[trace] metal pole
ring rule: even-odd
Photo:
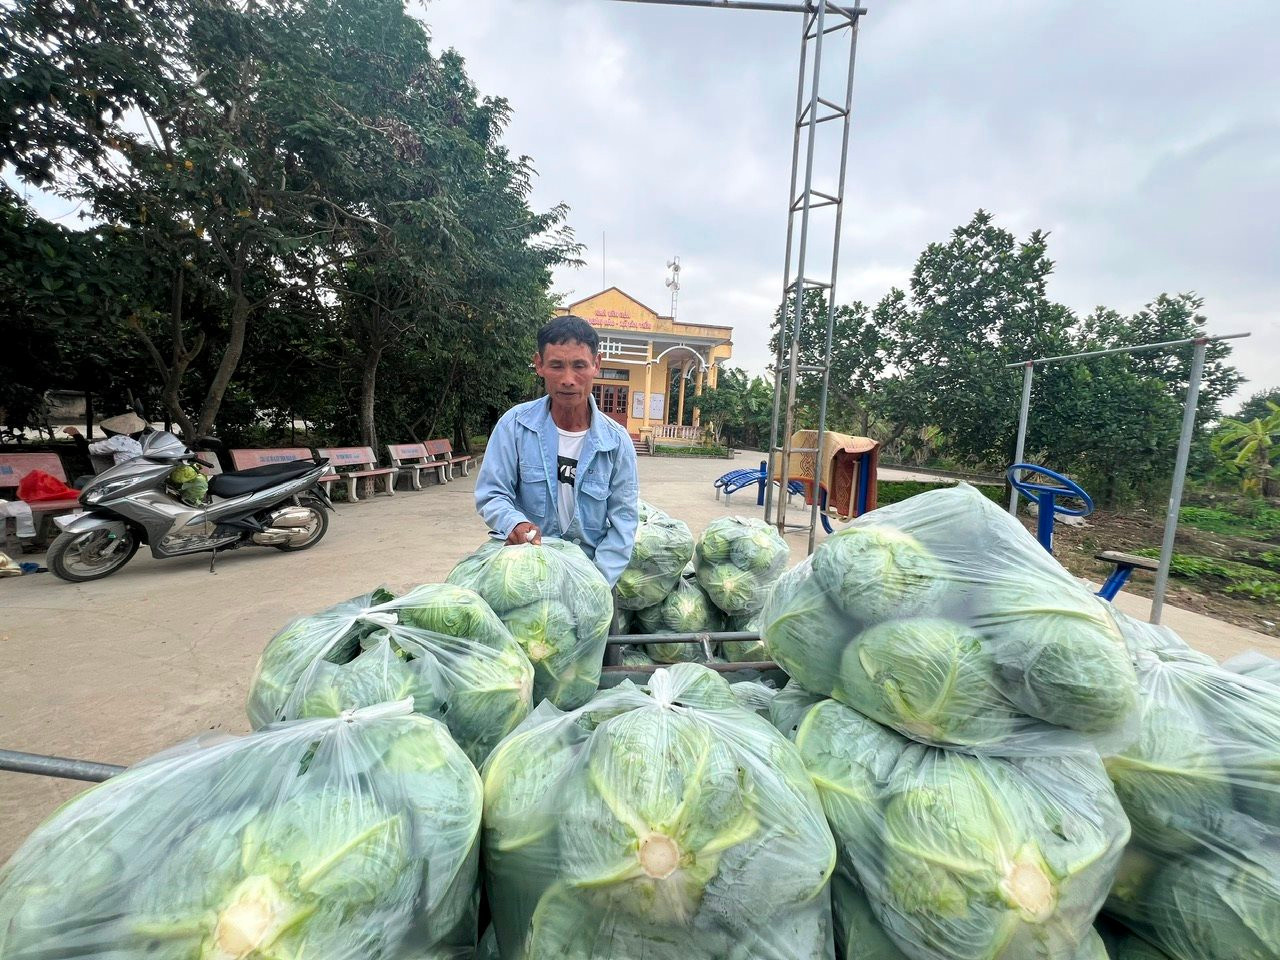
[[[793,431],[799,359],[800,327],[803,316],[806,287],[805,275],[809,217],[811,209],[813,175],[821,70],[822,49],[825,27],[826,1],[818,2],[812,34],[814,45],[812,88],[807,109],[808,136],[799,247],[797,260],[795,285],[795,302],[790,353],[787,399],[779,464],[780,483],[788,483],[791,449],[790,439]],[[786,521],[787,497],[779,496],[776,526],[782,536],[786,536]],[[806,30],[806,43],[811,34]],[[816,498],[818,493],[815,489],[811,494]],[[806,122],[801,117],[797,122]],[[790,204],[794,208],[794,198]]]
[[[812,2],[803,3],[771,2],[767,0],[617,0],[621,2],[644,3],[654,5],[769,12],[802,13],[812,13],[816,8],[818,3]],[[837,11],[851,18],[865,13],[867,9],[859,7],[838,7],[834,4],[828,4],[829,8]]]
[[[1024,380],[1014,460],[1014,464],[1023,462],[1025,440],[1034,367],[1034,361],[1026,361],[1024,367]],[[1010,514],[1016,516],[1017,511],[1018,491],[1012,487],[1010,493],[1009,510]]]
[[[1207,343],[1250,337],[1250,332],[1234,334],[1192,338],[1097,350],[1017,362],[1006,364],[1004,368],[1009,369],[1021,366],[1025,363],[1041,364],[1067,360],[1134,352],[1194,344],[1203,340]]]
[[[804,100],[804,83],[807,63],[808,43],[807,38],[810,19],[807,15],[802,18],[802,44],[798,75],[796,106],[796,122],[794,131],[791,176],[787,202],[788,208],[784,269],[784,296],[780,317],[780,327],[778,333],[778,346],[775,356],[775,380],[768,455],[767,477],[765,483],[764,517],[766,524],[772,521],[774,471],[779,466],[774,459],[777,446],[782,395],[782,365],[785,344],[789,336],[786,303],[791,281],[791,260],[795,220],[794,201],[798,178],[801,129],[800,121]]]
[[[82,760],[0,749],[0,770],[93,782],[101,782],[124,771],[126,767]]]
[[[1157,571],[1151,610],[1150,622],[1154,624],[1160,623],[1178,523],[1180,506],[1197,411],[1199,390],[1209,338],[1198,338],[1195,343],[1181,431],[1170,492],[1159,566]]]
[[[815,442],[813,492],[807,550],[808,555],[814,552],[820,505],[819,482],[828,478],[821,476],[829,392],[830,369],[832,360],[833,338],[839,258],[847,174],[848,147],[850,134],[854,73],[859,21],[855,19],[849,22],[850,43],[842,139],[841,158],[837,183],[833,249],[831,266],[825,347],[818,423]],[[812,116],[815,126],[817,118]]]
[[[700,643],[706,640],[713,643],[725,641],[739,641],[752,642],[761,640],[759,631],[706,631],[698,632],[651,634],[611,634],[607,639],[607,645],[654,645],[666,643]]]

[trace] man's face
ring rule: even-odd
[[[570,406],[586,402],[594,379],[600,374],[599,356],[593,355],[588,346],[575,340],[562,344],[547,344],[542,353],[534,355],[534,364],[537,375],[544,379],[547,391],[555,403]]]

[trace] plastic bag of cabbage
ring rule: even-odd
[[[648,634],[709,632],[722,630],[723,615],[695,580],[681,577],[673,589],[658,605],[635,611],[632,631]],[[655,662],[672,663],[707,659],[701,644],[695,643],[644,644],[645,651]]]
[[[1160,654],[1136,647],[1140,690],[1138,738],[1104,763],[1133,827],[1133,841],[1120,878],[1107,904],[1107,911],[1176,960],[1213,960],[1226,957],[1253,960],[1280,960],[1280,687],[1183,654],[1168,644]],[[1150,631],[1150,626],[1121,618],[1126,634]]]
[[[344,710],[412,697],[417,712],[443,720],[468,757],[479,766],[492,748],[526,716],[532,705],[533,669],[520,646],[484,601],[472,590],[447,584],[418,585],[400,598],[381,590],[293,621],[270,641],[260,659],[248,699],[248,716],[255,729],[280,720],[340,715]]]
[[[696,544],[694,562],[697,579],[719,609],[727,614],[749,616],[763,608],[767,588],[785,568],[790,549],[775,529],[759,518],[735,517],[721,517],[710,523]]]
[[[685,567],[694,555],[694,540],[687,524],[651,507],[647,507],[638,526],[630,561],[616,584],[618,607],[625,610],[638,610],[661,603],[676,586]]]
[[[449,575],[447,582],[475,590],[501,619],[524,650],[534,667],[534,703],[547,699],[561,709],[571,709],[585,703],[597,689],[605,646],[613,618],[613,600],[607,581],[578,546],[555,538],[543,538],[539,546],[529,544],[506,546],[493,539],[456,565]]]
[[[727,684],[704,666],[684,663],[657,670],[646,688],[627,683],[599,694],[581,709],[563,715],[544,703],[493,753],[484,768],[486,882],[503,960],[749,960],[813,960],[830,957],[833,948],[827,882],[834,863],[834,844],[815,791],[793,747],[766,720],[739,707]]]
[[[838,844],[840,872],[864,893],[875,921],[894,947],[911,960],[1055,960],[1098,952],[1092,924],[1110,888],[1129,833],[1128,824],[1096,753],[1082,748],[1049,756],[1006,759],[929,747],[903,737],[838,702],[789,687],[774,698],[770,717],[793,739],[817,788]],[[847,945],[853,930],[864,929],[870,919],[848,889],[836,888],[838,919]],[[894,957],[883,943],[871,957]],[[847,948],[848,957],[864,957],[858,949]]]
[[[1131,732],[1138,685],[1122,638],[1109,608],[1070,575],[1013,518],[967,485],[922,494],[865,515],[823,542],[813,555],[779,579],[762,614],[764,639],[772,658],[808,690],[835,698],[923,743],[1036,754],[1061,738],[1058,726],[1118,742]]]
[[[1233,672],[1253,677],[1271,683],[1280,685],[1280,659],[1270,657],[1256,651],[1249,651],[1232,658],[1223,664],[1224,668]]]
[[[478,902],[477,868],[482,792],[479,776],[441,723],[415,713],[407,701],[358,710],[345,719],[307,719],[204,745],[197,741],[154,757],[72,800],[38,828],[0,872],[0,955],[7,960],[134,960],[278,960],[321,957],[325,960],[464,960],[473,954]]]

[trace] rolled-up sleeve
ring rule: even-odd
[[[594,562],[611,586],[615,585],[630,560],[638,524],[638,486],[637,463],[634,447],[629,443],[619,444],[607,507],[607,522],[605,534],[595,549]]]
[[[485,448],[485,455],[476,480],[475,499],[477,510],[491,530],[505,539],[518,524],[529,521],[518,508],[517,493],[519,464],[516,443],[514,416],[508,412],[496,425]]]

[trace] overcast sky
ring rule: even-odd
[[[1239,397],[1280,383],[1280,6],[1273,0],[1080,4],[1063,0],[863,0],[869,8],[859,39],[848,191],[838,299],[876,301],[893,285],[905,286],[918,252],[984,207],[1021,238],[1036,227],[1051,231],[1050,255],[1058,264],[1049,294],[1080,312],[1101,304],[1130,313],[1162,291],[1194,290],[1205,298],[1211,333],[1252,331],[1253,338],[1236,345],[1235,361],[1248,380]],[[683,265],[679,318],[735,326],[735,363],[764,372],[769,320],[780,296],[800,25],[795,15],[663,7],[595,0],[433,0],[421,13],[440,47],[455,46],[482,92],[505,96],[515,109],[507,143],[536,161],[536,205],[570,204],[570,223],[587,247],[585,268],[558,272],[556,287],[572,301],[601,289],[602,233],[607,234],[606,280],[666,313],[666,261],[678,253]]]

